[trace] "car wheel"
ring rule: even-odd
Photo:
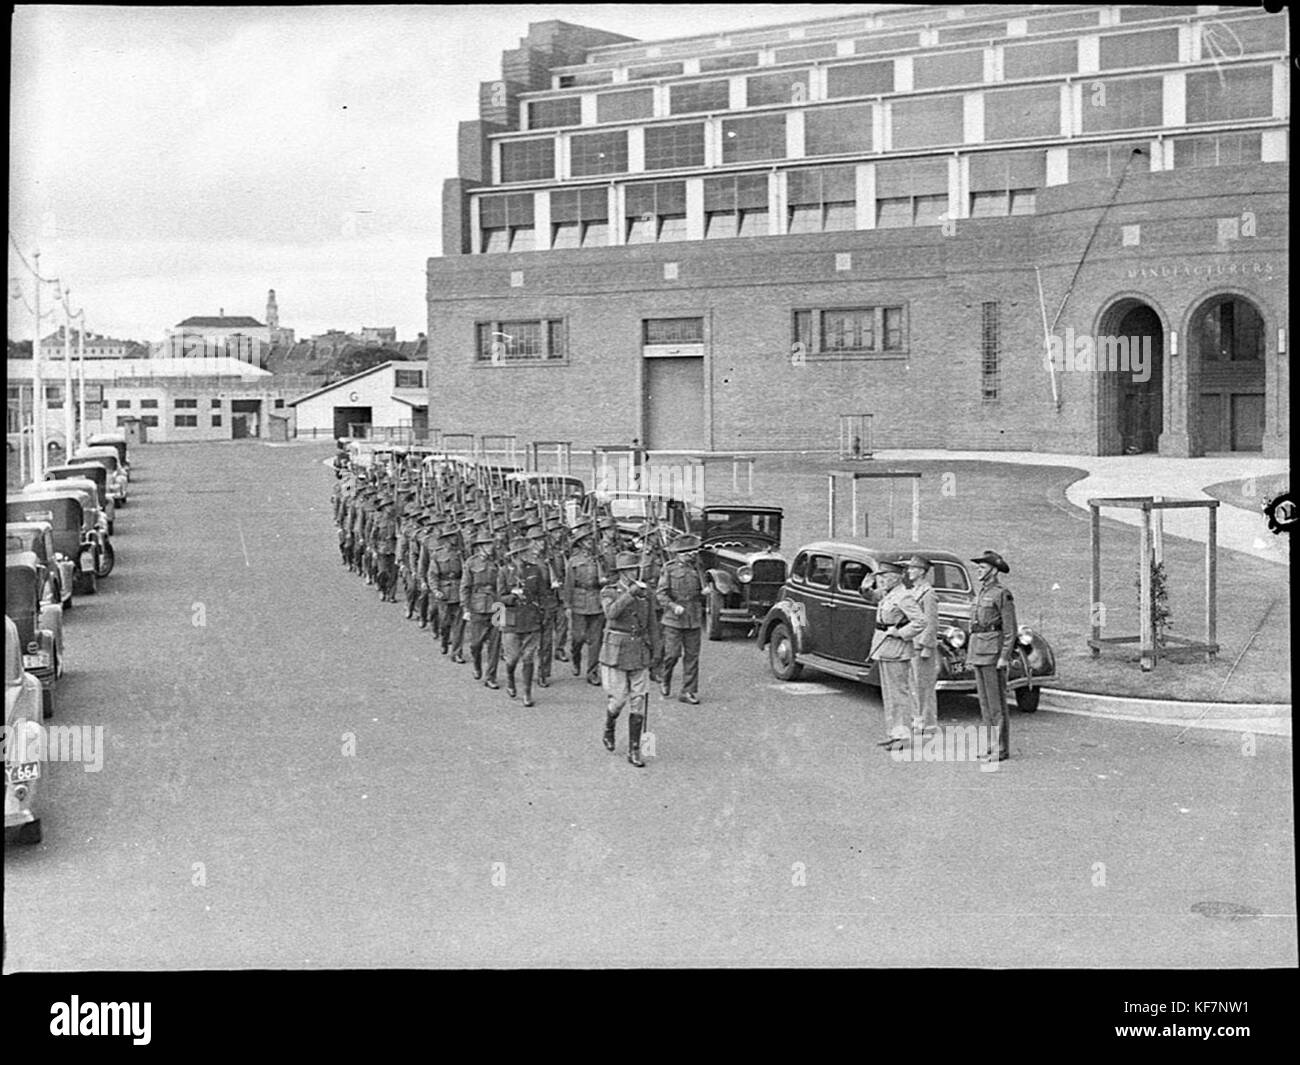
[[[1037,687],[1026,687],[1016,689],[1015,694],[1016,704],[1019,711],[1027,713],[1032,713],[1038,709],[1041,689]]]
[[[40,844],[42,837],[41,820],[37,819],[23,824],[17,830],[17,842],[24,845]]]
[[[724,628],[721,620],[722,598],[719,592],[713,591],[708,594],[706,600],[706,631],[709,641],[719,641],[723,638]]]
[[[773,674],[778,680],[789,681],[796,680],[802,673],[804,667],[795,661],[795,646],[791,631],[788,625],[783,622],[776,624],[771,631],[768,646],[770,667]]]
[[[112,573],[115,562],[115,551],[111,544],[106,542],[105,546],[100,557],[100,566],[96,576],[103,578],[108,576]]]

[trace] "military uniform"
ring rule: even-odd
[[[653,650],[650,632],[652,621],[652,602],[648,587],[635,579],[640,559],[630,552],[616,557],[618,581],[605,586],[599,594],[605,620],[599,659],[602,683],[607,696],[606,719],[603,742],[607,750],[614,751],[616,722],[624,706],[629,707],[629,738],[628,761],[639,767],[644,766],[640,753],[640,740],[648,702],[649,670]]]
[[[554,641],[559,617],[563,615],[562,593],[564,580],[563,564],[551,547],[545,533],[538,528],[528,533],[528,539],[539,553],[538,563],[542,570],[544,578],[540,596],[541,624],[537,657],[539,686],[549,686],[554,656]]]
[[[911,735],[909,725],[912,709],[912,700],[910,688],[911,660],[915,654],[914,638],[924,627],[923,613],[910,592],[901,582],[888,589],[877,605],[875,630],[869,658],[877,663],[880,679],[886,731],[882,745],[890,746],[908,741]],[[879,567],[881,572],[891,572],[901,576],[902,566],[882,562]]]
[[[603,566],[592,551],[589,531],[579,537],[575,548],[566,566],[563,598],[570,615],[571,649],[571,664],[575,676],[582,674],[582,653],[584,645],[590,648],[586,679],[592,684],[599,684],[598,655],[606,618],[601,605],[600,589],[603,583]]]
[[[930,563],[919,556],[914,556],[905,563],[909,570],[915,569],[921,572],[910,588],[924,619],[924,627],[914,638],[915,654],[911,661],[911,687],[913,703],[913,727],[925,730],[937,729],[937,696],[936,687],[939,665],[938,638],[938,608],[936,592],[929,581]]]
[[[542,569],[526,555],[531,549],[528,540],[519,540],[511,547],[511,560],[498,570],[497,595],[503,606],[501,636],[507,693],[513,698],[516,694],[516,667],[522,662],[522,676],[525,706],[533,706],[532,686],[542,623],[541,597],[543,586],[549,584]]]
[[[1009,567],[1000,555],[990,551],[972,561],[992,567],[982,579],[971,608],[971,624],[967,660],[975,675],[982,722],[998,745],[997,753],[989,752],[988,759],[1000,761],[1009,758],[1009,717],[1007,705],[1007,673],[1018,629],[1012,593],[998,582],[998,573],[1009,573]]]
[[[500,647],[500,632],[491,622],[496,597],[498,566],[491,558],[477,553],[463,567],[460,591],[460,597],[468,617],[470,658],[473,666],[475,680],[483,679],[485,686],[495,689],[500,687],[496,680]],[[490,546],[495,542],[491,534],[483,533],[475,541],[476,547]]]
[[[464,663],[462,648],[464,633],[464,618],[461,606],[461,583],[464,567],[459,546],[461,536],[454,530],[444,530],[426,563],[425,578],[431,598],[436,605],[435,623],[443,655],[450,651],[453,662]]]
[[[657,584],[657,599],[663,610],[662,619],[664,642],[661,692],[666,697],[671,693],[672,675],[679,659],[683,660],[683,674],[680,701],[693,704],[698,703],[699,659],[701,644],[701,630],[704,619],[704,586],[696,563],[681,556],[699,549],[699,538],[688,533],[669,546],[674,556],[664,567]]]
[[[396,589],[397,521],[391,509],[391,504],[385,503],[381,515],[375,524],[374,530],[375,550],[377,558],[377,581],[379,588],[381,601],[396,602]]]

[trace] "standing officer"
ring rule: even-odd
[[[497,587],[498,567],[491,555],[496,538],[486,530],[479,533],[474,542],[475,554],[464,566],[460,589],[460,599],[465,609],[464,619],[469,623],[470,656],[475,680],[483,679],[485,686],[494,690],[500,688],[496,679],[500,646],[500,632],[491,622]]]
[[[915,655],[911,661],[911,686],[914,706],[912,728],[926,734],[937,731],[937,698],[936,687],[938,672],[938,606],[935,591],[930,582],[931,563],[917,554],[906,561],[907,580],[912,594],[923,614],[924,628],[914,637]]]
[[[653,617],[652,634],[653,651],[650,672],[651,682],[663,683],[664,641],[662,619],[664,609],[657,596],[658,583],[666,560],[659,523],[646,520],[634,545],[642,560],[638,576],[653,592],[651,599]]]
[[[498,570],[497,597],[504,607],[501,639],[506,678],[506,692],[512,698],[516,697],[516,667],[522,661],[522,675],[525,707],[533,707],[532,687],[542,621],[541,597],[543,586],[547,583],[542,570],[536,563],[532,541],[518,538],[510,547],[510,560]]]
[[[598,659],[606,617],[601,605],[602,565],[593,550],[594,529],[585,523],[574,528],[574,548],[566,567],[563,599],[570,613],[571,663],[575,677],[582,674],[582,653],[584,645],[588,647],[587,682],[594,685],[600,684]]]
[[[662,620],[664,639],[661,692],[664,697],[671,695],[672,675],[679,658],[683,659],[683,675],[680,702],[698,705],[699,658],[701,643],[701,628],[704,617],[704,585],[696,563],[700,540],[695,534],[684,534],[667,547],[672,556],[661,572],[657,587],[657,599],[663,609]]]
[[[990,738],[997,740],[998,748],[996,754],[991,748],[981,760],[995,762],[1009,759],[1009,718],[1007,706],[1007,673],[1018,630],[1012,593],[998,582],[998,573],[1009,574],[1009,567],[1002,556],[992,551],[987,551],[970,561],[976,562],[980,586],[971,607],[971,628],[967,660],[974,670],[983,726],[990,730]]]
[[[914,637],[924,628],[924,617],[914,598],[902,583],[903,567],[895,563],[881,561],[878,566],[877,587],[885,591],[877,606],[874,638],[868,658],[878,663],[887,736],[878,744],[891,749],[905,745],[911,737],[908,723],[913,710],[910,689],[911,661],[915,653]],[[859,590],[866,594],[866,578]]]
[[[465,661],[462,651],[464,628],[460,590],[464,567],[460,547],[460,533],[452,524],[440,532],[438,544],[427,564],[425,572],[430,594],[436,604],[436,618],[437,634],[441,643],[441,654],[446,655],[450,649],[453,662],[461,663]]]
[[[631,551],[617,554],[615,561],[618,580],[605,586],[600,593],[605,623],[599,658],[603,686],[607,696],[606,721],[602,741],[607,750],[614,751],[616,744],[615,728],[618,716],[625,705],[629,707],[629,743],[627,759],[634,766],[645,767],[640,752],[640,741],[648,700],[649,672],[652,650],[650,631],[652,608],[648,586],[636,576],[640,566],[640,557]]]

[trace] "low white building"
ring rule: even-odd
[[[428,394],[426,384],[426,367],[423,363],[389,361],[293,399],[288,403],[296,412],[297,436],[303,437],[423,439],[427,433]]]

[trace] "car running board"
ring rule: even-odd
[[[853,681],[866,683],[870,670],[859,665],[843,662],[814,653],[796,654],[795,660],[798,664]]]

